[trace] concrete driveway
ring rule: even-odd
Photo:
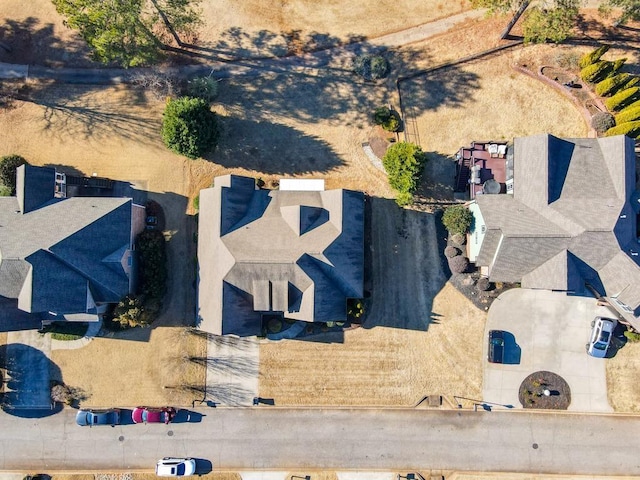
[[[592,321],[597,315],[612,316],[609,308],[598,306],[595,298],[571,296],[558,292],[524,289],[514,289],[506,292],[496,299],[489,310],[485,334],[492,329],[504,330],[514,336],[506,339],[505,364],[492,364],[487,362],[486,357],[488,347],[485,339],[484,352],[484,379],[483,401],[512,405],[521,408],[518,398],[519,387],[524,378],[533,372],[543,370],[554,372],[566,380],[571,390],[570,411],[585,412],[609,412],[613,411],[608,403],[605,366],[607,360],[594,358],[586,354],[585,347],[590,335]]]

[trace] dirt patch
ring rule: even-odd
[[[640,371],[640,343],[635,343],[627,342],[624,347],[618,350],[615,356],[606,360],[606,371],[608,398],[609,403],[616,412],[636,412],[640,411],[640,385],[637,380],[637,376]]]
[[[553,372],[543,371],[539,371],[531,374],[524,379],[519,388],[519,401],[524,408],[535,409],[546,409],[567,410],[571,402],[571,393],[568,383],[561,377]]]

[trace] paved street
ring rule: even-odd
[[[74,410],[66,409],[61,413],[40,419],[26,419],[0,414],[0,470],[30,469],[48,472],[61,469],[90,471],[103,470],[152,469],[158,458],[170,455],[191,456],[213,462],[214,468],[237,470],[266,469],[282,470],[312,468],[366,470],[444,469],[486,471],[522,471],[534,473],[632,475],[640,475],[640,458],[637,454],[637,440],[640,429],[640,416],[628,416],[530,413],[522,411],[435,411],[408,409],[282,409],[275,407],[249,408],[205,408],[192,410],[192,421],[168,425],[127,425],[114,427],[79,427],[74,424]]]

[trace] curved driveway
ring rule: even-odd
[[[3,433],[0,442],[0,470],[27,470],[34,471],[76,470],[83,471],[152,469],[158,458],[171,455],[185,455],[212,461],[215,469],[236,470],[270,469],[282,470],[319,468],[341,470],[425,470],[430,469],[602,475],[640,475],[640,458],[637,454],[640,416],[630,416],[530,413],[522,411],[438,411],[407,409],[281,409],[274,406],[230,409],[194,409],[191,414],[193,421],[168,425],[128,425],[114,427],[77,427],[74,421],[75,410],[66,409],[59,414],[40,419],[21,419],[0,413],[0,429]],[[184,410],[177,415],[187,420]]]

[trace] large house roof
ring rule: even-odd
[[[321,322],[346,320],[346,298],[363,296],[363,246],[364,198],[362,193],[345,190],[315,191],[273,191],[256,189],[254,179],[230,175],[216,178],[214,187],[201,191],[199,229],[199,284],[198,288],[200,328],[215,334],[253,335],[260,332],[262,314],[276,313],[290,319]]]
[[[514,139],[514,182],[513,195],[481,195],[476,198],[486,229],[477,259],[477,264],[490,266],[490,279],[497,281],[521,282],[523,287],[565,290],[577,290],[586,281],[601,289],[605,295],[622,299],[635,310],[640,306],[640,285],[639,245],[636,239],[636,216],[631,200],[636,197],[634,140],[624,136],[583,139],[562,139],[546,134]]]
[[[51,312],[62,314],[86,312],[100,302],[116,302],[129,291],[129,279],[122,263],[126,251],[131,245],[132,200],[128,198],[106,198],[78,197],[63,199],[53,197],[53,187],[44,184],[46,195],[34,188],[31,180],[32,174],[36,185],[40,185],[45,177],[50,178],[53,186],[54,177],[50,176],[47,168],[25,166],[18,169],[18,196],[0,198],[0,295],[18,300],[18,308],[27,312]],[[33,199],[39,199],[40,205],[34,204]]]

